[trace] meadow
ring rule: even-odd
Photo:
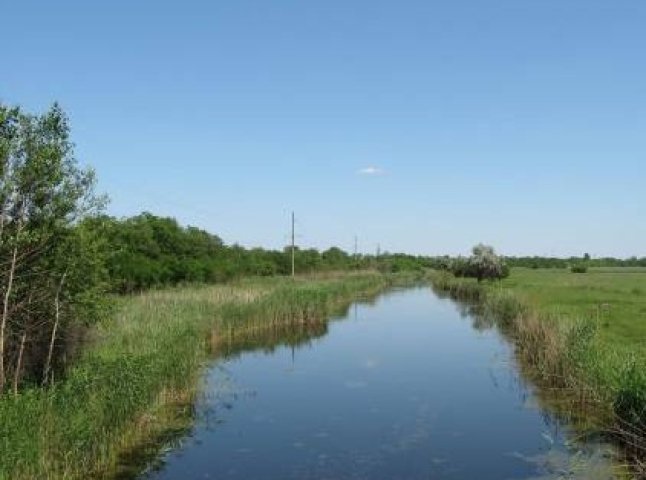
[[[393,282],[391,277],[373,272],[315,277],[248,279],[225,285],[188,287],[148,292],[118,299],[116,312],[93,328],[89,342],[71,370],[49,388],[28,388],[15,395],[6,395],[0,402],[0,479],[43,478],[99,478],[132,475],[132,452],[157,450],[176,432],[189,426],[192,405],[199,388],[199,376],[203,365],[218,355],[231,354],[246,344],[259,345],[255,338],[262,331],[264,338],[275,338],[265,348],[284,342],[297,342],[319,334],[328,317],[359,297],[374,295]],[[270,335],[283,330],[291,330],[292,336]]]
[[[515,291],[525,302],[546,315],[569,319],[580,319],[598,322],[600,336],[604,342],[616,349],[637,354],[646,353],[646,268],[624,268],[598,267],[589,269],[586,274],[574,274],[564,269],[514,269],[513,274],[501,282],[501,287]]]

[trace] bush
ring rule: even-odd
[[[493,247],[480,244],[473,248],[471,258],[458,257],[452,261],[450,270],[457,277],[476,278],[479,282],[485,279],[499,279],[506,278],[509,274],[509,269],[502,258],[495,254]]]
[[[588,268],[587,265],[583,264],[575,264],[571,266],[570,269],[572,273],[587,273]]]

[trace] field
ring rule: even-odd
[[[599,333],[602,340],[616,349],[631,351],[637,353],[646,353],[646,268],[593,268],[584,274],[573,274],[569,270],[553,269],[518,269],[513,270],[511,275],[501,283],[502,288],[511,289],[533,308],[549,316],[564,319],[572,319],[598,322],[600,328]]]
[[[374,295],[391,283],[394,279],[374,272],[298,279],[280,278],[242,280],[233,284],[214,286],[199,286],[149,292],[120,299],[116,313],[91,332],[91,342],[68,375],[47,389],[35,387],[14,395],[7,395],[0,402],[0,479],[41,478],[82,478],[126,475],[132,463],[128,456],[149,448],[158,449],[167,437],[190,424],[191,405],[199,385],[199,374],[204,363],[218,355],[235,353],[241,346],[251,344],[269,349],[280,343],[299,342],[323,332],[329,316],[348,305],[359,296]],[[257,344],[260,336],[264,343]]]

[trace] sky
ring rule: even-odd
[[[145,210],[209,230],[228,243],[279,248],[288,243],[291,211],[296,211],[297,242],[305,247],[353,249],[355,235],[361,252],[398,251],[419,254],[466,254],[474,243],[485,242],[507,255],[541,255],[646,256],[646,2],[642,0],[396,0],[294,0],[166,1],[0,0],[3,49],[0,64],[0,101],[39,113],[57,100],[69,116],[78,160],[97,169],[99,191],[112,198],[107,212],[120,217]]]

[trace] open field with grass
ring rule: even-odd
[[[329,316],[358,297],[376,294],[392,282],[392,277],[373,273],[361,273],[297,279],[279,278],[244,280],[229,285],[192,287],[150,292],[120,299],[116,313],[91,332],[91,343],[66,377],[47,389],[35,388],[27,389],[15,396],[5,396],[0,402],[0,479],[42,478],[100,478],[122,474],[131,466],[126,454],[146,446],[159,447],[159,442],[189,423],[191,405],[199,385],[200,368],[209,359],[224,353],[234,353],[239,346],[254,342],[255,333],[289,328],[294,335],[287,337],[276,335],[276,342],[297,342],[319,334]]]
[[[587,320],[599,322],[599,334],[602,339],[614,348],[631,351],[637,354],[646,354],[646,268],[593,268],[583,274],[572,273],[568,270],[556,269],[524,269],[518,268],[506,279],[501,282],[502,288],[512,290],[533,308],[547,315],[567,319]]]

